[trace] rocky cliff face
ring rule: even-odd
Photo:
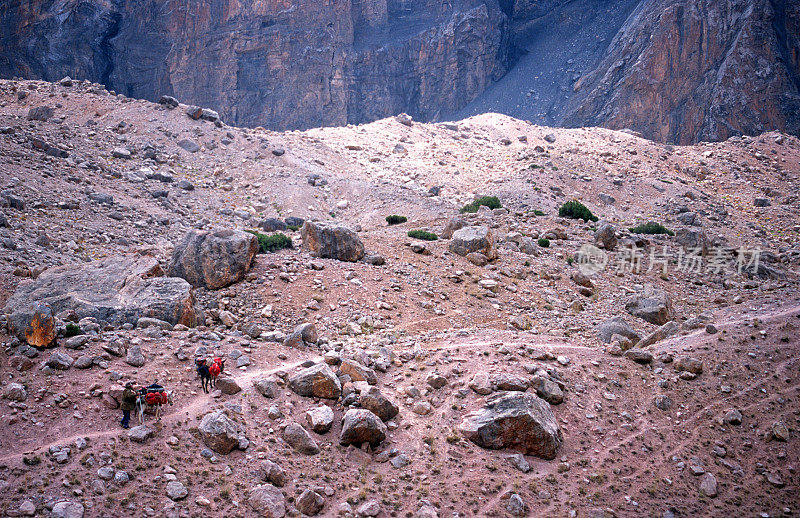
[[[671,142],[723,139],[733,134],[751,134],[774,128],[800,133],[800,5],[788,0],[346,0],[8,0],[0,6],[0,40],[0,77],[20,76],[56,80],[65,75],[97,81],[125,95],[155,100],[162,94],[174,95],[184,102],[214,107],[230,123],[283,129],[365,122],[404,111],[418,119],[429,120],[497,111],[541,123],[573,126],[590,125],[635,129],[650,138]]]
[[[800,29],[800,3],[783,0],[733,0],[722,2],[711,0],[649,0],[639,5],[616,37],[599,66],[578,81],[563,122],[570,126],[598,124],[614,128],[631,127],[656,140],[683,143],[699,140],[720,140],[736,134],[757,134],[769,129],[780,128],[793,133],[800,131]]]
[[[506,18],[496,2],[431,0],[416,3],[406,0],[240,0],[154,0],[108,1],[90,0],[30,1],[12,0],[0,9],[2,26],[15,28],[0,35],[0,76],[23,76],[56,80],[65,75],[96,80],[125,95],[153,100],[164,94],[218,109],[228,122],[284,129],[363,122],[403,111],[428,120],[443,110],[455,110],[483,90],[506,71]]]

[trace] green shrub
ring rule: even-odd
[[[494,196],[485,196],[478,198],[469,204],[465,205],[460,211],[462,213],[476,213],[481,206],[485,206],[491,209],[497,209],[502,207],[500,200]]]
[[[571,219],[580,219],[585,222],[590,221],[598,221],[598,219],[587,207],[577,200],[570,200],[562,205],[559,210],[559,216]]]
[[[540,247],[547,248],[550,246],[550,242],[548,239],[544,238],[539,238],[537,242]]]
[[[37,455],[35,455],[32,457],[23,456],[23,463],[28,466],[35,466],[40,464],[41,462],[41,458]]]
[[[545,214],[543,211],[536,209],[538,210],[534,210],[533,213],[536,216],[545,216]]]
[[[385,218],[389,226],[390,225],[395,225],[407,222],[407,217],[398,215],[390,215]]]
[[[674,232],[668,229],[661,224],[656,222],[651,221],[644,224],[639,225],[630,229],[631,232],[637,234],[648,234],[652,235],[661,234],[666,234],[674,237]]]
[[[269,235],[250,230],[247,231],[256,236],[259,244],[259,253],[270,253],[281,249],[292,248],[292,239],[281,233],[277,233]]]
[[[297,225],[287,225],[287,228],[292,231],[298,231],[301,227]]]
[[[434,241],[438,239],[438,236],[435,234],[427,231],[421,230],[410,230],[407,235],[412,238],[417,239],[428,241]]]
[[[76,324],[72,323],[68,323],[66,326],[65,335],[67,337],[72,337],[81,334],[81,329],[79,328],[81,327]]]

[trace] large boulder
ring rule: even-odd
[[[707,256],[711,250],[711,245],[707,236],[702,230],[690,228],[679,228],[675,234],[675,240],[677,244],[684,248],[684,251],[688,254]]]
[[[554,459],[563,439],[556,420],[548,404],[537,396],[524,392],[512,392],[510,393],[501,393],[490,399],[483,408],[467,415],[459,426],[459,430],[465,437],[479,446],[489,449],[513,448],[524,454],[538,456],[545,459]]]
[[[83,505],[79,502],[65,501],[60,501],[53,506],[50,516],[53,518],[83,518],[85,510]]]
[[[157,260],[151,256],[130,255],[113,257],[85,264],[54,267],[43,272],[33,281],[20,286],[15,293],[7,302],[4,312],[10,315],[10,322],[18,321],[37,304],[47,304],[55,315],[65,311],[73,311],[79,320],[88,317],[106,321],[117,326],[127,323],[135,325],[141,317],[151,317],[174,324],[195,325],[202,319],[202,312],[197,308],[192,287],[183,279],[165,276]]]
[[[611,251],[615,249],[617,245],[616,228],[608,222],[601,222],[595,232],[594,238],[596,243],[601,244],[605,250]]]
[[[665,291],[658,289],[648,288],[644,293],[631,296],[626,301],[625,308],[628,313],[644,320],[652,324],[661,326],[672,320],[674,315],[669,295]]]
[[[175,248],[168,270],[170,276],[185,278],[192,286],[218,289],[242,280],[249,269],[259,248],[258,240],[255,235],[246,232],[226,229],[227,230],[204,231],[194,230],[189,232]]]
[[[345,359],[340,363],[339,370],[340,374],[349,375],[352,381],[364,381],[371,385],[375,385],[377,382],[377,377],[374,371],[370,368],[366,367],[355,361]]]
[[[354,231],[346,227],[329,223],[306,221],[300,230],[303,243],[311,252],[313,256],[352,262],[358,261],[364,257],[365,251],[363,243]]]
[[[628,339],[634,344],[640,341],[641,337],[625,320],[622,316],[617,316],[609,319],[600,324],[598,328],[598,338],[601,342],[610,343],[615,335],[619,335]]]
[[[345,445],[354,444],[352,445],[360,446],[367,441],[373,447],[378,446],[386,437],[387,427],[380,418],[370,411],[366,409],[350,409],[345,413],[342,423],[342,429],[340,437],[340,444]]]
[[[249,495],[248,503],[253,510],[260,516],[266,518],[283,518],[286,513],[286,509],[285,498],[281,490],[271,485],[267,484],[258,486],[252,489]]]
[[[366,393],[360,395],[359,402],[360,406],[372,412],[376,415],[383,421],[387,421],[395,417],[399,412],[398,406],[384,396],[377,387],[371,387]]]
[[[320,363],[307,368],[303,369],[289,379],[289,388],[299,395],[307,397],[318,397],[328,399],[337,399],[341,396],[342,388],[340,381],[331,369],[327,365]]]
[[[330,429],[333,423],[334,415],[333,411],[328,405],[323,405],[309,410],[305,413],[308,424],[315,433],[322,434],[327,433]]]
[[[291,423],[285,427],[283,433],[283,438],[294,450],[306,455],[317,455],[320,451],[319,446],[307,430],[297,423]]]
[[[203,442],[212,450],[221,454],[227,454],[239,446],[239,437],[238,426],[222,412],[212,412],[204,416],[198,428]]]
[[[497,258],[493,234],[489,228],[485,226],[470,226],[459,229],[453,233],[449,246],[450,251],[461,256],[466,256],[471,253],[479,253],[487,257],[487,259],[492,260]]]
[[[21,307],[12,313],[9,319],[9,328],[12,334],[21,340],[33,346],[40,347],[46,347],[54,344],[56,337],[56,330],[55,319],[52,310],[49,305],[40,302],[36,302]]]

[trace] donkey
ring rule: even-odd
[[[166,396],[165,400],[161,400],[157,403],[152,405],[147,403],[145,394],[141,394],[137,397],[136,406],[136,411],[140,424],[143,424],[145,411],[153,409],[157,420],[160,420],[161,407],[165,404],[173,405],[174,402],[172,389],[163,392]]]
[[[209,391],[209,386],[213,386],[213,380],[209,365],[207,364],[207,360],[203,358],[198,358],[196,361],[197,368],[196,369],[198,375],[201,379],[202,390],[206,393],[210,392]]]

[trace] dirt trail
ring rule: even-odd
[[[109,429],[92,432],[76,434],[45,443],[40,443],[24,452],[0,456],[0,462],[4,463],[34,453],[38,450],[47,449],[55,445],[67,445],[80,438],[91,439],[97,439],[119,435],[127,432],[117,426],[113,426]],[[166,424],[172,424],[177,421],[189,418],[196,418],[212,401],[210,394],[202,393],[192,398],[186,405],[180,406],[176,403],[172,408],[168,407],[157,423],[162,426]],[[256,369],[234,378],[242,385],[244,381],[249,381],[259,376],[273,374],[282,370],[291,370],[300,366],[305,360],[287,364],[283,364],[278,367],[267,369]],[[131,421],[134,426],[138,424],[138,420],[132,411]],[[321,361],[320,357],[312,357],[312,361]],[[146,416],[144,424],[154,424],[151,420],[149,423]],[[243,385],[243,390],[247,389]]]

